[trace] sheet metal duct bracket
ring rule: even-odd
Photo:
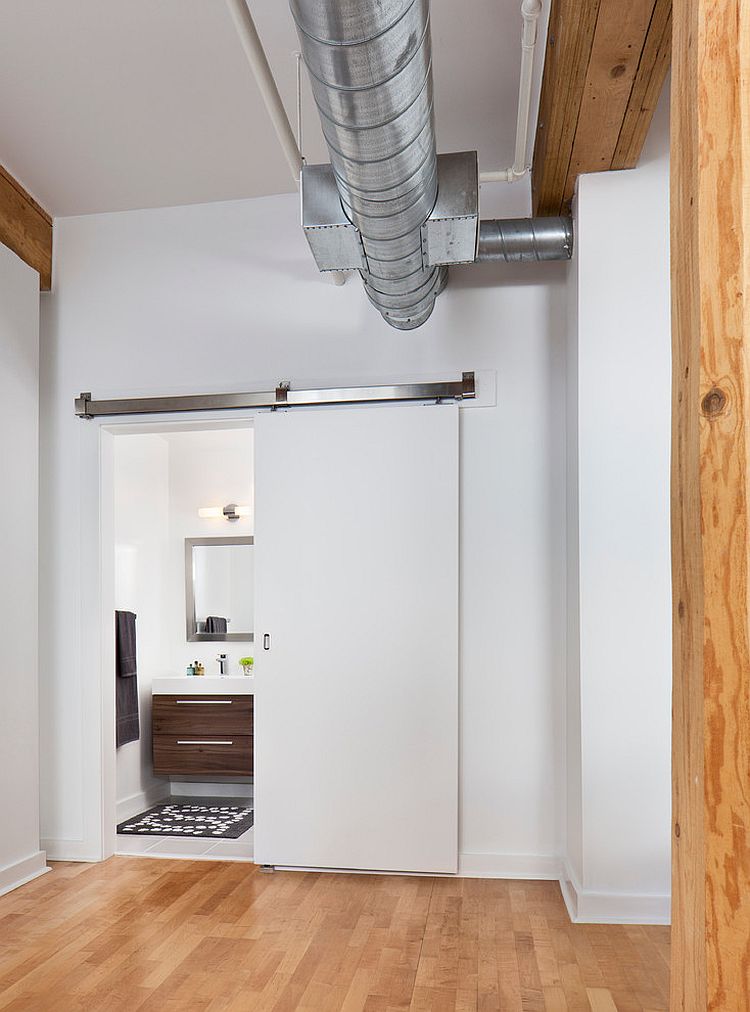
[[[477,152],[471,151],[437,155],[438,193],[433,210],[421,227],[421,246],[424,268],[474,262],[476,255],[479,230],[479,196]],[[302,208],[302,226],[319,270],[323,272],[341,270],[368,270],[368,264],[359,230],[348,219],[344,213],[331,164],[304,165],[301,176]]]
[[[321,272],[345,270],[367,270],[368,266],[359,230],[350,222],[344,213],[331,164],[304,164],[301,175],[301,197],[302,227],[318,268]]]
[[[438,155],[437,161],[438,175],[438,191],[436,203],[431,213],[421,227],[423,261],[426,267],[474,262],[476,256],[479,230],[479,193],[477,151],[469,151]]]

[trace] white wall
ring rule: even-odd
[[[0,673],[0,802],[4,818],[0,835],[0,894],[43,872],[46,866],[39,838],[38,601],[38,511],[39,327],[39,275],[4,246],[0,244],[0,429],[3,434],[0,468],[3,484],[0,499],[0,550],[3,562],[3,577],[0,581],[0,610],[3,632],[2,663]],[[48,667],[59,662],[45,640],[43,659]]]
[[[153,777],[151,730],[151,687],[153,678],[168,673],[166,586],[167,582],[169,519],[169,444],[159,435],[122,435],[113,440],[114,457],[113,468],[115,609],[135,612],[136,616],[139,703],[140,717],[140,741],[127,743],[116,750],[116,794],[118,822],[131,817],[169,792],[169,781]],[[105,672],[104,677],[114,677],[114,672]]]
[[[668,227],[669,171],[668,87],[660,104],[638,169],[580,177],[577,196],[576,263],[572,266],[569,358],[568,533],[569,576],[567,833],[568,897],[580,920],[668,920],[670,884],[670,761],[671,627],[669,493],[671,378]]]
[[[90,571],[98,534],[89,521],[97,474],[96,424],[73,417],[73,396],[90,389],[96,396],[273,388],[279,380],[328,385],[460,375],[462,369],[497,370],[498,406],[462,410],[460,853],[464,872],[557,877],[561,845],[563,668],[564,664],[564,480],[565,264],[456,268],[427,325],[407,334],[389,329],[368,303],[356,278],[339,290],[318,277],[298,225],[297,197],[283,197],[58,220],[56,224],[56,288],[44,306],[42,451],[44,459],[43,545],[55,558],[40,604],[51,650],[69,660],[64,671],[44,668],[43,834],[55,856],[100,854],[95,777],[81,774],[97,762],[98,737],[53,734],[53,728],[73,726],[97,701],[89,604],[80,607],[74,589]]]

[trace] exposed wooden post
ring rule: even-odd
[[[748,608],[748,446],[750,323],[748,312],[750,265],[750,20],[741,0],[679,0],[674,7],[672,106],[673,466],[674,693],[673,708],[673,925],[671,1006],[672,1010],[743,1012],[750,1008],[750,623]]]

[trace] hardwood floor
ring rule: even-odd
[[[305,1010],[464,1012],[496,1010],[610,1012],[657,1012],[668,1008],[669,928],[570,925],[556,883],[260,872],[254,864],[174,861],[116,857],[102,864],[55,864],[52,872],[0,899],[0,1009],[21,1012],[206,1010],[210,1012]]]

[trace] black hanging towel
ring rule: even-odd
[[[139,705],[137,671],[136,626],[136,614],[126,611],[115,611],[116,650],[116,747],[139,740]]]

